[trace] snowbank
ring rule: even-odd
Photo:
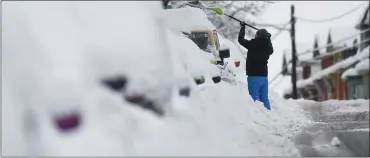
[[[189,7],[184,7],[186,8],[169,9],[165,10],[164,9],[162,14],[164,21],[165,25],[178,30],[179,31],[190,33],[193,30],[206,30],[204,29],[210,30],[214,30],[216,29],[214,25],[209,21],[206,15],[201,9],[197,8]]]
[[[169,45],[171,51],[174,56],[177,56],[179,62],[181,61],[185,68],[188,73],[190,73],[193,78],[196,77],[200,77],[206,75],[212,75],[210,76],[217,75],[217,73],[220,75],[216,66],[210,63],[210,59],[213,57],[212,61],[214,58],[211,54],[200,49],[199,48],[193,41],[185,36],[181,33],[179,32],[169,31],[168,34],[168,40],[173,42]]]
[[[149,114],[147,110],[143,110],[127,102],[122,102],[122,94],[113,93],[107,88],[102,86],[100,80],[118,75],[122,75],[128,78],[129,83],[124,94],[135,93],[142,93],[164,107],[171,93],[171,72],[169,52],[164,49],[165,44],[161,35],[160,23],[156,17],[161,11],[160,2],[22,2],[16,3],[4,2],[2,27],[3,35],[2,51],[3,77],[5,84],[10,86],[3,91],[2,96],[8,99],[9,106],[20,110],[24,109],[25,116],[19,116],[21,122],[30,120],[35,122],[27,122],[21,125],[32,126],[21,132],[21,137],[25,138],[26,147],[9,145],[22,143],[18,141],[19,135],[4,131],[2,145],[8,147],[3,154],[14,155],[22,154],[26,150],[28,154],[61,156],[76,155],[91,155],[100,156],[109,155],[113,156],[129,154],[129,143],[124,144],[126,138],[133,137],[131,131],[135,133],[136,128],[135,121]],[[77,127],[76,131],[63,133],[55,125],[55,118],[75,111],[82,117],[83,124]],[[19,122],[14,118],[14,122],[7,122],[3,125],[11,130],[11,123],[19,127]],[[3,120],[13,120],[9,115],[3,115]],[[10,114],[17,116],[13,109]],[[109,120],[118,116],[118,120]]]
[[[23,123],[23,109],[12,97],[11,93],[12,95],[11,89],[8,88],[8,82],[2,77],[2,111],[1,115],[2,119],[2,126],[1,130],[2,138],[2,155],[23,156],[27,154],[26,142],[24,138],[25,133]]]
[[[271,93],[272,111],[268,111],[259,103],[254,103],[248,93],[247,85],[243,83],[233,86],[223,82],[198,88],[190,98],[172,98],[173,78],[172,70],[184,72],[183,63],[172,55],[190,55],[198,53],[195,45],[178,34],[169,34],[157,16],[161,9],[160,2],[133,2],[120,2],[3,2],[3,42],[2,63],[3,69],[2,106],[8,114],[2,113],[3,126],[2,133],[3,154],[7,155],[90,156],[212,156],[220,155],[227,156],[299,156],[292,139],[302,126],[311,123],[304,116],[301,108],[294,102],[283,100]],[[170,106],[164,117],[160,118],[148,110],[141,108],[122,99],[126,95],[133,93],[145,94],[157,106]],[[55,123],[57,117],[68,115],[74,111],[82,118],[80,124],[70,131],[62,131]],[[127,77],[127,84],[122,92],[113,91],[102,84],[100,80],[118,75]],[[174,41],[164,38],[167,32],[169,38],[183,41],[184,46],[178,46]],[[199,62],[193,62],[194,68],[204,64],[199,56]],[[184,47],[191,52],[173,53]],[[238,76],[240,81],[245,81],[245,76]],[[179,64],[177,68],[172,69],[173,64]],[[20,130],[22,126],[26,126],[24,131]]]
[[[172,123],[176,125],[178,131],[183,131],[173,135],[181,135],[181,137],[176,137],[176,140],[180,139],[181,145],[174,142],[165,142],[174,144],[168,145],[176,152],[183,149],[192,150],[183,155],[210,155],[217,156],[221,155],[238,156],[257,156],[298,155],[297,151],[294,146],[292,139],[301,126],[311,123],[304,117],[302,109],[293,102],[288,102],[279,98],[275,94],[271,94],[272,102],[272,111],[266,111],[262,105],[258,103],[254,103],[248,94],[247,85],[241,85],[233,86],[223,83],[216,86],[211,86],[200,89],[190,100],[183,100],[175,105]],[[169,132],[174,130],[165,130]],[[186,144],[192,144],[191,146]]]

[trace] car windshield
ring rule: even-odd
[[[197,46],[204,51],[208,52],[212,52],[211,49],[211,44],[209,38],[209,33],[205,32],[192,32],[192,34],[188,36],[194,43],[196,43]]]

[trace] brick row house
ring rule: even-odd
[[[337,27],[329,29],[326,34],[324,33],[317,34],[314,40],[312,49],[313,49],[327,45],[326,49],[317,50],[311,53],[311,58],[307,60],[303,60],[298,61],[297,70],[303,69],[296,72],[301,73],[302,79],[297,79],[298,97],[301,98],[319,101],[334,99],[342,100],[362,98],[369,98],[369,71],[368,67],[369,55],[369,42],[363,42],[364,41],[369,39],[369,32],[364,32],[364,31],[369,30],[369,8],[368,6],[356,27],[343,28]],[[285,98],[290,98],[291,94],[291,88],[288,88],[284,95]],[[363,34],[343,42],[337,42],[349,37],[361,33]],[[365,58],[358,58],[360,54]],[[358,44],[360,41],[362,44]]]
[[[362,98],[369,99],[369,66],[369,57],[368,57],[354,63],[354,64],[350,66],[342,76],[342,79],[346,81],[348,89],[348,99],[353,99]],[[362,52],[369,51],[369,47],[370,43],[369,38],[369,17],[369,6],[365,11],[363,15],[359,20],[356,25],[355,28],[361,32],[362,32],[360,36],[360,41],[366,41],[359,45],[359,51]],[[360,67],[362,66],[363,68]]]

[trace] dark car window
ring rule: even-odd
[[[204,51],[208,52],[212,52],[212,51],[210,47],[211,46],[211,42],[209,38],[209,34],[206,32],[192,32],[192,34],[188,36],[198,47]]]

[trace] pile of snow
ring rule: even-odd
[[[131,138],[139,127],[135,122],[148,115],[142,109],[122,100],[122,93],[115,94],[101,84],[101,79],[122,75],[128,78],[125,94],[136,93],[143,93],[161,106],[165,106],[171,95],[171,67],[167,66],[171,64],[169,52],[164,49],[165,44],[162,38],[160,22],[156,17],[161,11],[160,2],[28,2],[12,3],[3,3],[3,44],[2,59],[3,65],[3,85],[9,85],[1,95],[8,98],[9,107],[17,108],[10,115],[18,116],[19,120],[8,118],[2,120],[14,120],[5,123],[14,123],[14,129],[9,125],[5,125],[11,131],[18,131],[19,126],[26,126],[25,130],[20,130],[24,142],[19,142],[18,135],[14,135],[10,132],[4,132],[3,146],[8,146],[2,154],[6,155],[16,155],[24,153],[40,155],[126,155],[130,149],[124,146],[125,139]],[[54,118],[77,110],[83,122],[76,130],[70,133],[64,133],[55,126]],[[25,148],[9,145],[11,144],[26,144]],[[113,118],[118,120],[109,120]]]
[[[184,7],[186,8],[171,9],[163,10],[162,13],[165,25],[170,26],[168,27],[176,29],[179,31],[190,33],[194,30],[214,30],[216,29],[214,25],[209,21],[206,15],[201,9],[197,8],[189,7]]]
[[[2,139],[3,155],[56,156],[206,156],[300,156],[292,139],[299,129],[310,122],[303,114],[301,107],[294,102],[281,99],[275,94],[271,93],[272,111],[266,110],[262,104],[253,102],[248,92],[246,83],[233,86],[223,82],[198,88],[189,99],[172,97],[173,70],[185,72],[184,64],[191,64],[179,60],[174,54],[186,58],[195,57],[195,45],[178,34],[165,30],[160,19],[161,2],[121,2],[37,2],[3,3],[3,61],[2,90],[2,106],[8,114],[2,113],[3,126]],[[133,93],[143,93],[157,105],[170,106],[162,119],[148,110],[138,107],[121,98]],[[82,120],[74,130],[66,131],[57,128],[54,118],[65,115],[76,111]],[[128,80],[123,92],[115,92],[101,84],[101,79],[124,75]],[[165,35],[170,39],[182,40],[185,46],[176,45],[177,41],[168,40]],[[203,66],[201,60],[193,62],[194,67]],[[173,53],[185,47],[184,53]],[[238,76],[244,81],[246,76]]]
[[[168,31],[168,41],[173,41],[169,46],[173,56],[176,56],[178,60],[176,61],[181,62],[184,66],[185,70],[190,74],[192,78],[199,77],[206,75],[215,76],[220,75],[218,68],[214,65],[210,63],[210,60],[214,60],[214,58],[212,54],[204,51],[200,49],[199,48],[193,41],[185,36],[180,32],[170,31]]]
[[[304,117],[302,109],[293,102],[286,101],[281,99],[274,94],[271,94],[272,102],[272,111],[267,111],[261,104],[253,102],[248,93],[247,85],[243,85],[231,86],[222,82],[221,84],[200,89],[191,99],[176,103],[174,109],[174,118],[173,123],[182,131],[181,136],[181,142],[187,145],[189,141],[194,145],[186,147],[198,152],[194,155],[210,155],[259,156],[298,155],[297,150],[295,148],[292,140],[299,128],[311,122]],[[179,144],[173,144],[173,149],[180,149]],[[189,137],[184,133],[194,134],[197,137]],[[186,155],[193,155],[195,151],[184,154]],[[180,122],[174,121],[179,120]]]
[[[184,8],[172,9],[163,10],[161,15],[164,22],[164,25],[173,30],[169,32],[168,41],[175,41],[169,44],[173,56],[177,56],[178,62],[182,62],[184,64],[185,68],[191,75],[191,77],[210,76],[219,76],[220,72],[218,68],[214,65],[209,62],[212,61],[216,58],[212,54],[199,49],[199,48],[193,41],[186,37],[178,31],[190,33],[195,30],[214,30],[215,28],[213,24],[208,20],[206,15],[201,9],[197,8],[189,7]]]
[[[331,141],[331,145],[334,146],[340,146],[341,143],[338,137],[334,137]]]
[[[24,108],[20,106],[12,96],[12,92],[7,83],[8,83],[5,79],[3,73],[2,78],[2,110],[1,114],[2,120],[1,126],[2,125],[1,131],[2,137],[2,155],[22,156],[26,155],[27,151],[26,146],[26,142],[24,139],[24,135],[25,133],[23,129],[24,128],[22,119],[23,113]]]

